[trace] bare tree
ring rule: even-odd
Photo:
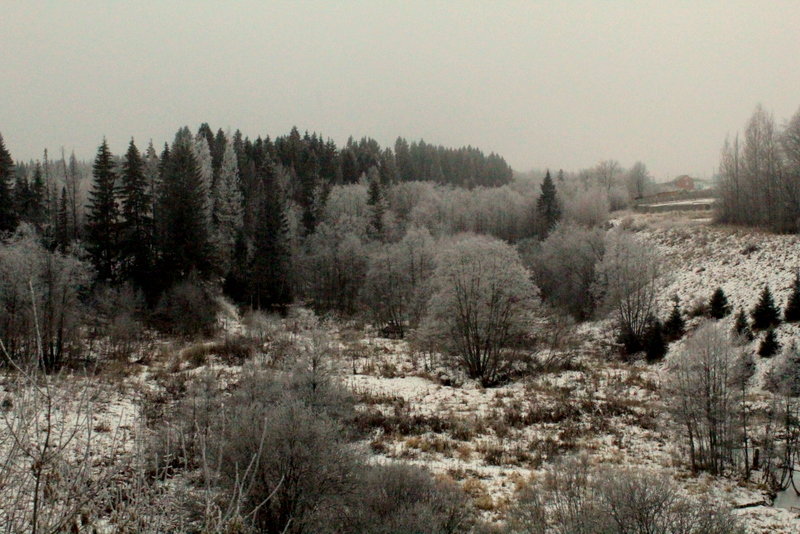
[[[734,462],[734,452],[739,446],[741,437],[736,428],[736,415],[741,405],[739,398],[743,388],[736,388],[736,379],[740,377],[737,371],[740,350],[732,340],[728,331],[717,322],[709,321],[700,326],[686,342],[682,350],[672,360],[666,387],[669,407],[678,424],[682,426],[693,470],[705,470],[717,475]]]
[[[499,377],[503,362],[503,352],[512,342],[528,333],[538,299],[538,290],[533,284],[516,251],[508,245],[495,239],[470,235],[459,237],[440,253],[432,280],[432,294],[425,328],[437,333],[441,348],[456,357],[471,378],[479,379],[485,384],[493,384]]]
[[[657,283],[662,273],[660,259],[652,248],[637,240],[631,233],[624,231],[612,231],[607,234],[604,256],[597,268],[597,275],[593,293],[607,311],[614,313],[618,324],[621,339],[625,341],[626,349],[630,352],[640,344],[654,310],[658,287]]]

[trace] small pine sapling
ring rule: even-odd
[[[754,337],[753,333],[749,325],[744,309],[740,308],[740,309],[735,318],[734,326],[733,330],[735,334],[739,337],[748,341],[753,341]]]
[[[649,321],[649,325],[645,334],[645,338],[644,342],[647,361],[652,363],[663,359],[667,352],[668,348],[668,343],[664,336],[662,322],[655,317],[651,317]]]
[[[667,341],[674,341],[680,339],[685,333],[685,324],[678,301],[676,300],[670,315],[664,325],[663,332]]]
[[[758,353],[760,357],[767,358],[776,354],[780,348],[780,345],[775,334],[775,330],[771,328],[767,332],[759,347]]]
[[[791,323],[800,322],[800,272],[798,272],[795,277],[791,294],[790,294],[784,313],[784,318],[786,322]]]
[[[718,287],[713,294],[709,303],[709,316],[715,319],[721,319],[729,314],[731,310],[726,296],[721,287]]]
[[[776,326],[780,323],[780,315],[768,286],[765,286],[761,294],[759,301],[751,313],[751,316],[753,321],[752,328],[756,331],[764,330]]]

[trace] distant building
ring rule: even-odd
[[[673,185],[676,190],[687,191],[695,191],[695,186],[694,179],[687,175],[681,175],[671,182],[669,182],[669,185]]]

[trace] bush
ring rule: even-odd
[[[800,353],[796,345],[791,345],[784,350],[779,358],[775,360],[766,377],[766,387],[771,391],[783,394],[790,397],[800,397]]]
[[[603,233],[596,229],[588,229],[574,224],[560,223],[541,244],[531,240],[520,243],[519,248],[524,263],[533,273],[537,286],[541,289],[543,298],[551,305],[568,313],[578,320],[591,318],[596,304],[590,291],[595,279],[595,268],[603,256],[604,246]]]
[[[449,534],[467,531],[472,514],[465,493],[451,482],[437,481],[426,471],[417,467],[398,464],[369,468],[363,475],[359,490],[355,495],[358,501],[354,506],[356,512],[355,517],[342,517],[343,521],[335,529],[336,534],[381,534],[412,533]]]
[[[548,533],[569,534],[640,533],[723,534],[743,534],[744,530],[735,516],[725,507],[700,499],[690,499],[682,496],[674,484],[667,478],[656,473],[619,469],[593,470],[586,461],[569,460],[548,470],[543,488],[527,488],[522,491],[518,503],[510,512],[509,526],[515,534],[544,534]]]
[[[158,329],[168,333],[187,337],[199,335],[207,336],[213,334],[217,327],[217,317],[218,305],[206,289],[192,281],[184,281],[175,285],[163,295],[153,315],[153,322]]]

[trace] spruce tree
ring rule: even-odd
[[[105,138],[98,149],[93,168],[93,185],[89,195],[89,202],[87,222],[87,247],[93,264],[97,272],[97,278],[101,281],[114,281],[116,274],[116,265],[119,255],[118,231],[119,221],[119,209],[117,201],[117,179],[111,154]]]
[[[14,173],[14,163],[8,150],[6,149],[2,135],[0,133],[0,233],[13,231],[17,223],[17,213],[14,204],[14,200],[12,192],[12,180]]]
[[[683,318],[678,301],[676,300],[670,315],[664,325],[664,335],[668,341],[673,341],[681,338],[685,332],[685,321]]]
[[[774,328],[770,328],[767,332],[759,347],[758,355],[765,358],[770,357],[777,353],[780,348]]]
[[[227,142],[223,139],[225,148],[214,193],[213,221],[215,246],[219,260],[219,266],[224,276],[230,272],[237,236],[243,227],[243,202],[239,177],[237,158],[232,143]]]
[[[539,236],[543,240],[555,226],[561,218],[561,209],[559,202],[555,185],[548,170],[541,186],[541,194],[537,201],[537,215],[539,223]]]
[[[666,355],[668,348],[668,343],[664,336],[663,327],[661,321],[655,317],[651,317],[646,331],[644,335],[644,346],[646,354],[646,358],[648,362],[653,362],[661,360]]]
[[[34,174],[27,191],[27,199],[25,211],[25,215],[28,222],[34,225],[37,229],[42,230],[47,221],[47,195],[45,181],[41,163],[37,162],[34,168]]]
[[[769,287],[765,285],[760,297],[759,301],[751,313],[753,322],[752,326],[753,330],[758,331],[763,330],[778,325],[780,321],[779,311],[776,307]]]
[[[369,172],[368,179],[368,196],[367,203],[370,210],[369,233],[371,238],[378,240],[382,240],[384,236],[384,224],[385,208],[379,174],[375,167],[371,167]]]
[[[800,272],[796,273],[791,293],[784,311],[784,318],[786,322],[791,323],[800,321]]]
[[[56,221],[55,236],[55,247],[62,252],[66,251],[70,242],[69,214],[67,198],[67,192],[66,187],[63,187],[60,197]]]
[[[291,253],[285,194],[278,179],[276,166],[267,161],[258,172],[258,182],[255,224],[253,238],[253,253],[250,263],[251,302],[256,308],[283,311],[292,299],[290,280],[291,264]]]
[[[209,224],[211,220],[211,213],[213,206],[212,198],[214,185],[213,180],[213,163],[209,144],[206,137],[203,133],[199,133],[194,139],[192,145],[193,154],[198,166],[206,197],[204,202],[205,208],[205,215]]]
[[[187,139],[184,130],[179,130],[173,148],[168,152],[164,166],[160,197],[158,205],[159,221],[158,225],[159,237],[159,262],[163,281],[167,286],[187,278],[193,273],[203,276],[209,274],[211,266],[209,232],[205,215],[207,209],[205,204],[207,196],[203,179],[192,151],[191,138]]]
[[[721,287],[718,287],[712,295],[709,304],[709,316],[715,319],[721,319],[729,314],[731,310],[726,296]]]
[[[121,227],[121,250],[123,275],[130,279],[139,288],[146,288],[152,275],[153,258],[152,231],[150,185],[144,173],[144,162],[132,138],[122,166],[121,179],[122,184],[121,191],[122,222]]]
[[[746,314],[744,310],[741,307],[735,318],[734,326],[733,330],[736,335],[751,342],[754,338],[752,331],[749,326]]]

